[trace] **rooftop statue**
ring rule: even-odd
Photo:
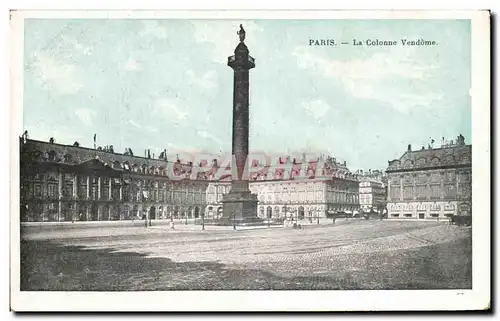
[[[243,42],[245,39],[245,33],[246,33],[244,29],[243,28],[242,24],[240,24],[240,29],[241,30],[237,31],[237,35],[239,35],[240,42]]]

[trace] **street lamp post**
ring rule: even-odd
[[[184,210],[185,221],[185,225],[189,224],[188,223],[187,218],[187,214]]]
[[[235,212],[233,212],[233,230],[236,230],[236,223],[235,216]]]
[[[204,219],[204,213],[201,214],[202,222],[202,230],[205,230]]]
[[[316,210],[315,209],[315,213],[317,217],[317,224],[318,226],[320,222],[319,221],[319,212]]]

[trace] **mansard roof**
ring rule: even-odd
[[[152,175],[168,176],[167,167],[171,168],[176,175],[182,176],[186,179],[191,179],[193,164],[184,164],[178,161],[170,162],[164,159],[157,159],[138,156],[126,155],[103,150],[98,150],[84,147],[60,144],[28,139],[24,143],[21,138],[21,160],[28,163],[33,163],[57,164],[69,166],[85,166],[90,164],[94,166],[104,166],[119,172],[123,171],[141,174]],[[291,179],[299,175],[315,178],[316,170],[319,163],[324,162],[324,166],[318,174],[325,177],[357,181],[359,177],[347,168],[346,163],[337,162],[334,158],[312,160],[306,163],[292,161],[288,158],[281,158],[273,164],[265,166],[260,170],[250,174],[250,180],[290,180],[290,175],[285,172],[285,167],[291,171]],[[219,180],[224,181],[231,180],[230,166],[225,167],[225,175],[220,176],[214,175],[219,170],[223,169],[213,165],[210,170],[206,170],[196,173],[196,180]]]
[[[423,169],[428,169],[436,167],[455,166],[471,166],[472,145],[454,145],[437,148],[423,148],[420,150],[414,151],[408,150],[398,159],[390,161],[387,171],[414,170]]]

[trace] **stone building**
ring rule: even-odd
[[[321,175],[315,175],[318,164],[322,159],[310,162],[305,167],[299,162],[293,162],[290,167],[290,174],[279,165],[284,164],[278,160],[276,165],[267,166],[257,173],[251,174],[249,185],[251,192],[258,196],[258,216],[262,218],[282,219],[286,218],[301,219],[324,217],[340,212],[351,213],[359,209],[358,186],[357,176],[349,171],[345,163],[338,163],[332,158],[328,158],[324,163]],[[217,218],[222,214],[222,196],[230,190],[229,176],[225,181],[210,182],[207,191],[207,216]],[[301,168],[306,169],[307,174],[305,178],[297,178]]]
[[[455,215],[471,215],[472,206],[471,183],[472,177],[471,154],[472,145],[466,145],[464,136],[459,135],[455,142],[444,144],[439,148],[434,148],[430,145],[414,151],[409,144],[407,151],[398,159],[390,161],[386,171],[388,178],[388,218],[412,218],[421,219],[449,217]]]
[[[360,171],[359,176],[360,183],[359,184],[359,196],[360,210],[365,213],[372,212],[382,213],[386,210],[387,196],[387,177],[383,171],[377,170],[372,171],[370,170],[367,172]]]
[[[20,138],[20,180],[21,222],[66,221],[129,220],[146,218],[167,220],[171,217],[186,219],[200,218],[204,214],[206,218],[220,218],[222,211],[222,196],[230,191],[231,175],[214,176],[219,167],[214,159],[209,171],[193,174],[193,163],[184,164],[177,160],[173,162],[166,160],[166,150],[157,158],[151,157],[148,150],[145,157],[134,156],[129,148],[124,154],[115,153],[111,147],[92,149],[79,146],[77,142],[73,145],[56,144],[53,140],[46,142]],[[258,216],[280,218],[286,215],[300,218],[323,217],[336,212],[349,212],[359,208],[357,176],[349,171],[345,163],[339,163],[330,157],[324,161],[319,158],[302,166],[301,162],[291,162],[287,172],[284,160],[279,164],[267,166],[250,175],[250,191],[258,195]],[[301,170],[306,176],[300,178]]]
[[[186,179],[172,180],[167,177],[167,158],[159,159],[133,156],[131,149],[123,154],[113,153],[112,147],[103,149],[92,149],[81,147],[76,143],[72,146],[57,144],[51,139],[50,143],[34,140],[20,139],[20,183],[21,221],[67,221],[80,220],[84,221],[141,219],[145,216],[152,219],[166,219],[171,216],[178,218],[198,218],[205,209],[206,188],[209,182],[204,178],[190,180],[191,164],[173,163],[171,167],[179,176],[185,175]]]

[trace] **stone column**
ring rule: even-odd
[[[87,186],[86,195],[87,199],[90,199],[91,183],[92,181],[90,176],[87,176]]]
[[[78,175],[76,174],[74,174],[73,183],[73,197],[75,200],[78,199]]]
[[[440,199],[443,200],[444,200],[445,191],[444,188],[444,182],[446,178],[446,171],[444,171],[440,173],[441,180],[440,181]]]
[[[102,196],[100,195],[102,195],[101,192],[102,192],[101,189],[102,178],[100,175],[98,178],[98,186],[97,199],[100,200]]]
[[[112,200],[112,186],[113,178],[109,178],[109,192],[108,190],[109,196],[109,200]]]
[[[416,181],[417,180],[416,177],[418,177],[414,174],[413,176],[412,174],[413,180],[413,196],[412,198],[413,200],[417,200]]]
[[[224,224],[233,226],[236,221],[240,222],[252,220],[257,220],[257,195],[251,193],[248,184],[248,178],[244,172],[248,154],[249,146],[249,70],[255,67],[254,58],[249,55],[249,51],[244,42],[245,36],[245,32],[240,25],[239,37],[240,35],[240,42],[234,50],[234,56],[228,57],[228,66],[232,68],[234,73],[233,90],[233,108],[232,131],[232,164],[231,168],[232,172],[231,191],[223,196],[223,212]]]
[[[388,202],[391,202],[391,180],[392,179],[388,178],[388,182],[387,195],[386,195]]]
[[[160,183],[158,182],[154,184],[157,184],[155,188],[156,188],[155,203],[158,204],[160,203]],[[159,217],[158,216],[159,206],[156,206],[155,217],[156,215],[155,219]]]
[[[403,200],[404,198],[404,193],[403,195],[404,189],[404,178],[402,177],[400,177],[400,197],[399,201]]]
[[[100,175],[98,178],[97,198],[98,199],[93,201],[96,202],[99,200],[101,200],[101,195],[102,191],[101,186],[102,182],[102,178]],[[97,221],[99,221],[101,217],[102,205],[101,207],[99,203],[97,206]]]
[[[76,174],[74,174],[73,181],[73,205],[73,215],[76,220],[79,220],[80,218],[79,214],[78,201],[78,175]]]
[[[427,193],[426,198],[427,200],[431,200],[432,198],[432,192],[430,182],[431,180],[430,173],[427,173],[426,178],[426,185]]]
[[[58,175],[58,221],[59,221],[63,220],[61,219],[63,214],[62,211],[62,206],[63,192],[62,194],[63,188],[63,176],[62,172],[59,172]]]

